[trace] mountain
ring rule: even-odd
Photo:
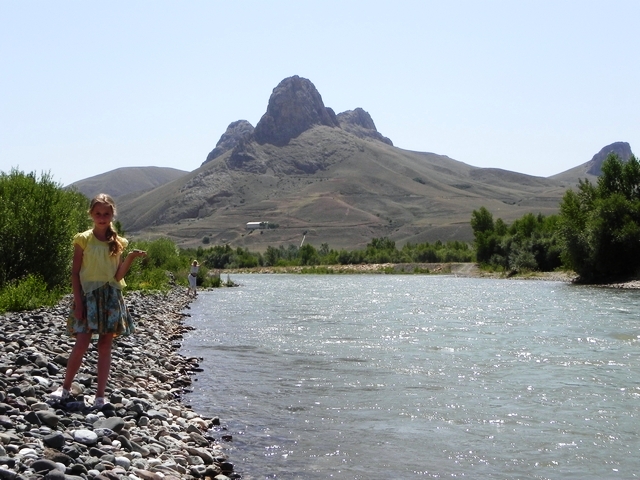
[[[157,167],[123,167],[98,175],[72,183],[67,187],[74,187],[90,199],[100,193],[107,193],[115,198],[124,195],[135,193],[139,194],[178,179],[189,172],[171,168]]]
[[[578,183],[578,179],[588,179],[594,183],[598,176],[602,173],[601,168],[602,164],[606,159],[610,153],[616,154],[621,160],[626,162],[633,154],[630,145],[626,142],[616,142],[602,148],[599,152],[595,154],[591,160],[585,163],[566,171],[555,175],[550,178],[571,183]]]
[[[389,237],[399,244],[455,240],[470,241],[473,237],[470,225],[471,212],[483,206],[508,223],[528,212],[547,214],[557,213],[560,200],[567,188],[575,186],[578,177],[542,178],[499,169],[478,168],[435,153],[409,151],[393,146],[393,142],[378,131],[370,115],[360,108],[337,114],[323,103],[321,95],[309,80],[296,76],[284,79],[273,91],[265,113],[255,127],[245,120],[233,121],[199,168],[165,184],[141,193],[131,193],[118,198],[120,220],[128,234],[149,239],[167,236],[181,246],[202,246],[204,241],[214,245],[226,244],[262,251],[268,246],[299,245],[306,231],[305,241],[317,247],[326,242],[331,248],[363,248],[372,238]],[[264,230],[246,230],[247,222],[268,222],[271,228]]]

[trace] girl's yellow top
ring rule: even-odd
[[[109,246],[108,242],[104,242],[97,239],[91,230],[75,234],[73,241],[73,245],[77,244],[83,249],[83,258],[80,273],[80,281],[84,294],[86,294],[108,283],[116,288],[121,289],[127,285],[123,279],[116,281],[115,276],[120,260],[120,255],[114,256],[109,254]],[[127,248],[128,242],[124,237],[119,237],[123,247]]]

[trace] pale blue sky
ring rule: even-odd
[[[640,152],[640,65],[640,1],[454,0],[370,0],[80,1],[0,1],[0,170],[7,172],[14,166],[25,172],[49,172],[63,185],[124,166],[165,166],[191,171],[199,167],[231,122],[244,118],[255,126],[265,111],[272,89],[284,78],[295,75],[311,79],[327,105],[338,112],[361,107],[370,113],[379,131],[400,148],[442,154],[477,167],[494,167],[547,177],[590,160],[604,145],[623,140]]]

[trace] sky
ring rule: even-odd
[[[255,126],[266,111],[270,94],[282,79],[295,75],[309,79],[320,92],[325,105],[338,113],[360,107],[370,113],[379,132],[403,149],[441,154],[476,167],[499,168],[537,176],[551,176],[589,161],[603,146],[623,140],[640,152],[640,26],[640,0],[393,0],[216,0],[204,1],[130,0],[90,1],[0,0],[0,172],[49,173],[61,186],[122,167],[157,166],[192,171],[200,167],[230,123],[243,118]]]

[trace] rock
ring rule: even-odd
[[[24,416],[25,420],[34,425],[41,425],[41,422],[36,413],[37,412],[30,411]]]
[[[39,473],[46,472],[57,469],[57,464],[51,460],[45,459],[40,459],[31,463],[30,466],[34,471]]]
[[[315,125],[323,125],[336,128],[339,124],[334,112],[326,108],[318,91],[310,80],[296,76],[292,76],[281,81],[274,89],[269,100],[267,110],[256,126],[254,132],[254,139],[261,144],[267,143],[280,146],[286,145],[289,141]]]
[[[59,432],[56,432],[51,434],[47,435],[43,438],[43,443],[47,446],[53,448],[60,451],[65,444],[65,438],[63,434]]]
[[[112,431],[116,433],[120,433],[125,425],[125,421],[119,417],[113,417],[100,420],[94,423],[94,430],[101,429],[107,429]]]
[[[141,454],[143,458],[148,457],[150,453],[149,449],[137,443],[137,442],[132,441],[130,442],[131,446],[131,450],[135,452],[137,452]]]
[[[143,480],[163,480],[164,476],[158,474],[147,470],[139,469],[134,469],[136,468],[132,469],[134,474]]]
[[[45,411],[49,409],[49,405],[45,402],[37,402],[31,405],[31,410],[34,411]]]
[[[120,480],[120,476],[114,471],[104,471],[99,474],[99,475],[94,478],[97,480]]]
[[[346,131],[360,138],[369,138],[377,140],[392,146],[393,142],[389,138],[385,137],[378,132],[371,116],[361,108],[357,108],[354,110],[349,110],[338,114],[337,118],[341,128]]]
[[[73,432],[73,437],[75,441],[84,445],[89,445],[87,446],[96,445],[98,438],[97,434],[93,431],[84,429],[80,429]]]
[[[72,457],[66,454],[59,451],[51,450],[45,450],[45,457],[53,461],[58,464],[62,464],[63,465],[68,466],[74,463],[74,461]]]
[[[8,469],[1,467],[0,468],[0,480],[16,480],[18,477],[18,473]]]
[[[64,472],[57,469],[49,471],[44,477],[44,480],[66,480],[66,477],[65,472]]]
[[[123,456],[119,456],[115,458],[115,465],[118,465],[128,471],[131,466],[131,461],[127,458]]]
[[[202,447],[210,446],[209,445],[209,441],[202,435],[196,432],[193,432],[189,433],[190,438],[198,445]]]
[[[230,124],[224,134],[220,138],[215,147],[208,155],[203,165],[218,157],[226,152],[235,148],[239,143],[245,139],[250,138],[255,128],[247,120],[238,120]]]
[[[36,412],[36,414],[41,423],[47,425],[52,428],[56,429],[60,419],[53,411],[47,410],[41,410]]]
[[[612,153],[617,155],[624,163],[631,157],[632,153],[629,143],[625,142],[616,142],[602,148],[587,164],[588,168],[587,173],[598,176],[602,174],[601,168],[608,155]]]

